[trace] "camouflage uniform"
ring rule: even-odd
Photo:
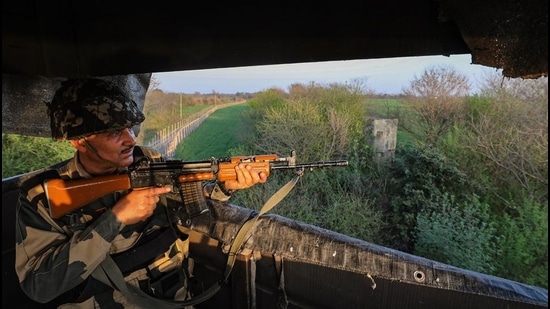
[[[120,266],[125,281],[158,298],[183,300],[189,298],[187,283],[191,267],[187,254],[187,235],[179,233],[167,211],[166,205],[157,205],[153,215],[144,222],[126,226],[116,219],[110,208],[127,192],[118,192],[107,195],[77,210],[58,219],[53,219],[49,214],[48,203],[43,184],[46,176],[38,175],[23,184],[16,212],[16,259],[15,268],[23,291],[32,299],[41,303],[51,303],[63,308],[139,308],[138,304],[132,304],[126,296],[92,277],[94,271],[109,254]],[[50,107],[52,111],[52,137],[59,140],[79,138],[91,134],[129,127],[144,120],[140,110],[125,101],[125,97],[114,96],[107,92],[101,93],[99,97],[92,95],[93,87],[88,90],[85,82],[72,90],[73,84],[68,86],[54,98]],[[56,176],[66,180],[91,177],[79,163],[77,151],[74,157],[60,165],[56,170]],[[162,160],[159,153],[148,147],[135,147],[154,160]],[[61,97],[66,101],[81,101],[83,109],[67,108],[58,102]],[[85,118],[100,119],[93,122],[92,127],[81,128]],[[155,256],[143,260],[143,254],[134,252],[144,252]],[[135,150],[134,161],[139,158]],[[91,93],[83,95],[82,89]],[[160,204],[166,203],[166,199],[161,199]],[[86,101],[87,96],[94,98]]]

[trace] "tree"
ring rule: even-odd
[[[535,79],[531,79],[513,78],[505,77],[498,73],[495,72],[486,74],[481,82],[481,92],[483,96],[496,99],[501,99],[514,98],[526,102],[548,102],[548,77],[543,77]]]
[[[464,105],[464,101],[470,90],[470,85],[466,76],[459,74],[451,65],[427,68],[421,76],[415,76],[410,85],[402,90],[406,101],[412,112],[408,115],[406,120],[400,118],[400,124],[402,128],[414,134],[419,140],[423,140],[430,144],[435,145],[442,136],[449,131],[459,118],[461,117]]]
[[[486,77],[482,90],[489,103],[476,110],[475,114],[467,120],[465,127],[469,133],[468,138],[462,141],[462,147],[470,149],[483,163],[479,165],[488,170],[492,184],[489,188],[495,188],[495,193],[507,204],[516,196],[520,202],[522,194],[528,194],[529,198],[538,201],[547,201],[548,171],[548,91],[547,77],[535,80],[511,79],[505,79],[493,75]],[[496,193],[497,188],[502,189],[500,193]]]
[[[495,271],[492,274],[502,277],[543,287],[548,287],[548,89],[547,78],[532,79],[510,78],[503,77],[496,73],[484,77],[480,94],[468,97],[468,117],[456,127],[452,134],[447,135],[447,153],[459,162],[462,170],[467,173],[469,182],[475,184],[482,200],[489,205],[497,237],[495,241],[497,250],[493,253]]]
[[[159,87],[161,83],[156,76],[152,74],[150,78],[149,88],[148,89],[149,91],[157,89],[159,89]]]

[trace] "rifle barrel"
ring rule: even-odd
[[[322,161],[310,163],[305,163],[290,165],[274,165],[270,168],[274,170],[279,169],[301,168],[319,168],[331,166],[347,166],[349,161],[345,160],[338,160],[336,161]]]

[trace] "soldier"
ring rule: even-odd
[[[161,201],[161,195],[169,192],[171,188],[153,187],[108,194],[58,219],[49,216],[48,202],[43,185],[44,175],[38,175],[23,183],[16,214],[16,270],[22,290],[33,300],[65,308],[136,308],[149,307],[149,303],[138,303],[126,294],[97,279],[93,274],[109,255],[119,266],[126,282],[149,295],[159,299],[184,300],[192,297],[188,284],[192,263],[188,263],[185,252],[187,236],[177,229]],[[144,121],[145,117],[134,102],[117,86],[104,80],[90,78],[65,81],[48,105],[51,121],[51,132],[54,140],[68,140],[76,150],[73,158],[56,165],[56,176],[64,180],[86,178],[123,172],[140,157],[147,156],[155,160],[165,160],[155,149],[136,145],[136,138],[132,128]],[[230,198],[231,190],[246,189],[258,183],[265,183],[267,177],[264,172],[257,173],[243,163],[235,167],[238,180],[204,185],[204,193],[207,198],[225,201]]]

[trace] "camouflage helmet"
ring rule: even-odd
[[[78,139],[89,135],[119,130],[132,127],[143,122],[145,117],[135,102],[130,98],[118,87],[114,84],[105,80],[90,78],[85,79],[66,80],[56,92],[51,102],[47,104],[51,122],[51,131],[53,140],[67,140]]]

